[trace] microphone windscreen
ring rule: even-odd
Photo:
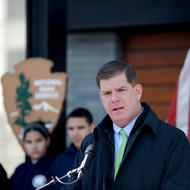
[[[85,154],[92,154],[90,155],[94,156],[96,149],[95,150],[95,145],[94,144],[90,144],[90,146],[89,144],[85,151]]]

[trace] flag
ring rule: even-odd
[[[183,131],[186,135],[188,137],[189,143],[190,141],[190,49],[189,49],[183,66],[180,73],[177,83],[176,87],[172,101],[169,111],[167,121],[168,123],[177,127]]]

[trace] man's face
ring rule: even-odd
[[[108,114],[114,123],[116,123],[119,127],[123,128],[124,127],[128,124],[140,113],[141,107],[140,101],[142,94],[142,85],[138,84],[134,86],[127,82],[126,77],[124,72],[108,79],[102,79],[100,82],[100,98],[103,105]]]
[[[87,122],[86,118],[82,117],[70,117],[67,121],[67,128],[68,134],[71,140],[75,146],[79,149],[83,139],[84,139],[85,136],[92,132],[93,132],[94,127],[94,123],[90,124]]]
[[[40,132],[36,131],[29,131],[26,135],[24,141],[24,146],[26,153],[31,159],[33,161],[38,161],[45,155],[50,142],[50,139],[48,138],[46,139]]]

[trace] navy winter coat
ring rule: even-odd
[[[22,164],[17,167],[15,171],[11,177],[11,189],[14,190],[33,190],[45,184],[50,180],[50,176],[48,176],[49,168],[51,165],[54,158],[55,157],[51,155],[47,155],[35,164],[33,164],[28,156],[26,156],[26,161]]]
[[[158,119],[156,115],[147,104],[143,103],[144,111],[137,120],[127,142],[123,159],[115,180],[113,179],[114,173],[114,133],[111,119],[107,115],[103,120],[95,129],[93,134],[90,135],[85,138],[82,144],[76,159],[75,167],[79,166],[84,156],[84,152],[87,146],[93,142],[96,146],[96,152],[95,156],[89,165],[89,167],[79,182],[72,186],[70,186],[70,189],[83,190],[190,190],[190,146],[184,133],[180,130]]]

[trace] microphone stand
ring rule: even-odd
[[[70,171],[65,175],[59,178],[57,176],[55,177],[52,176],[52,180],[51,181],[36,189],[34,190],[41,190],[46,188],[50,186],[51,185],[53,185],[57,183],[58,182],[62,184],[69,185],[67,184],[72,184],[78,181],[83,173],[82,169],[81,171],[82,168],[80,167],[76,169],[74,169]],[[66,178],[69,178],[75,175],[77,174],[78,174],[78,175],[77,179],[71,182],[66,183],[61,181],[62,180]]]

